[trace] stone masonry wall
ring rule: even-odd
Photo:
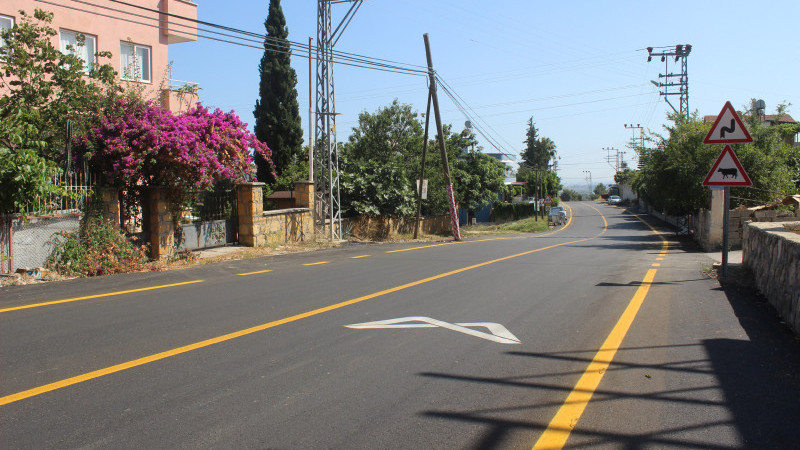
[[[237,186],[239,227],[238,232],[240,245],[255,247],[274,245],[278,245],[290,242],[301,242],[314,237],[314,222],[312,209],[307,207],[270,211],[263,211],[263,194],[262,189],[264,183],[253,182]],[[296,188],[300,197],[306,198],[309,202],[313,200],[313,185],[308,183],[298,183]]]
[[[800,222],[785,222],[781,224],[757,222],[749,222],[745,229],[743,243],[743,263],[752,270],[757,287],[761,293],[765,295],[771,304],[775,307],[779,314],[796,332],[800,333],[800,234],[790,231],[785,225],[800,230]]]
[[[343,229],[348,230],[351,236],[362,239],[382,239],[400,234],[413,234],[415,225],[415,219],[398,219],[379,217],[357,217],[359,218],[346,219],[343,224]],[[452,230],[451,220],[449,215],[424,218],[420,219],[420,232],[424,234],[449,234]]]

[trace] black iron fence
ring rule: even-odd
[[[187,214],[190,214],[189,218],[192,222],[218,220],[235,220],[237,217],[237,195],[235,187],[219,186],[211,190],[191,190],[186,192],[189,197]]]

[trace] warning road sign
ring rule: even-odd
[[[724,106],[703,142],[706,144],[729,143],[743,143],[752,142],[753,140],[743,123],[729,101]]]
[[[703,186],[752,186],[752,182],[747,174],[730,146],[727,144],[703,182]]]

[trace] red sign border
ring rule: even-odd
[[[730,102],[731,101],[726,101],[726,102],[706,136],[703,142],[705,144],[740,143],[748,143],[753,141],[753,140],[746,127]],[[713,139],[712,134],[716,129],[722,118],[726,110],[731,110],[735,120],[744,132],[747,138],[737,139]]]
[[[752,186],[753,184],[730,145],[726,145],[714,164],[703,182],[703,186],[723,186],[746,187]],[[733,182],[721,181],[714,182],[708,181],[718,169],[718,167],[726,153],[730,153],[731,156],[738,170],[744,179],[745,180]]]

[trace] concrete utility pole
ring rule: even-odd
[[[663,74],[659,74],[659,81],[650,82],[660,89],[659,95],[664,97],[668,105],[677,113],[688,116],[689,112],[688,95],[688,81],[687,58],[692,49],[692,45],[686,45],[677,45],[673,47],[659,47],[659,49],[671,49],[658,52],[654,52],[654,47],[647,47],[648,53],[647,61],[650,62],[654,56],[661,58],[661,61],[665,63],[665,69]],[[678,75],[669,72],[669,62],[670,58],[674,58],[674,62],[680,61],[681,71]],[[676,109],[669,100],[669,96],[676,96],[680,97],[679,109]],[[673,81],[677,77],[677,82]],[[664,82],[660,81],[663,77]]]
[[[619,149],[612,147],[605,147],[601,149],[607,152],[606,161],[609,165],[615,169],[615,173],[619,171],[620,163],[620,153]],[[614,156],[612,158],[612,151]],[[615,163],[612,165],[612,161]]]

